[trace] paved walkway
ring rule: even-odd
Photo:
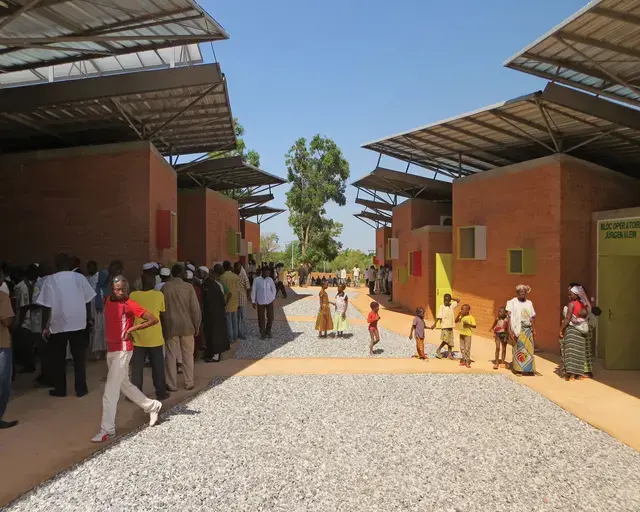
[[[640,454],[614,438],[640,450],[639,376],[632,372],[596,372],[598,380],[567,383],[556,377],[554,361],[538,358],[538,378],[516,378],[504,370],[491,370],[493,341],[474,338],[472,354],[476,362],[469,371],[449,361],[409,359],[415,346],[406,338],[412,317],[394,310],[382,310],[380,354],[370,359],[361,313],[352,312],[352,338],[318,340],[312,331],[318,299],[292,295],[277,308],[275,338],[267,343],[256,341],[255,320],[251,321],[250,339],[220,364],[197,364],[196,391],[205,391],[167,413],[161,426],[135,430],[147,417],[125,400],[119,404],[118,432],[132,434],[17,501],[8,510],[224,510],[557,510],[640,510]],[[10,405],[8,416],[21,419],[20,427],[0,433],[0,505],[93,453],[97,448],[88,441],[99,423],[103,364],[92,367],[90,387],[93,391],[87,397],[52,400],[41,390],[22,393]],[[363,289],[353,291],[352,304],[366,314],[370,300]],[[195,394],[183,391],[173,396],[167,407]],[[429,333],[428,341],[435,344],[437,333]]]

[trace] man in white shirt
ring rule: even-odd
[[[340,272],[340,284],[344,284],[346,287],[347,272],[345,268],[343,268]]]
[[[257,307],[258,320],[261,337],[263,340],[265,337],[272,338],[271,330],[273,322],[274,312],[274,303],[276,296],[276,285],[270,276],[270,271],[268,267],[263,267],[261,276],[254,279],[251,294],[251,301],[255,310]],[[265,312],[267,319],[265,327]]]
[[[31,264],[26,270],[24,279],[16,285],[13,293],[18,321],[16,327],[13,332],[14,354],[14,360],[23,366],[22,373],[31,373],[36,371],[34,357],[34,352],[37,341],[41,335],[40,307],[33,305],[33,299],[35,284],[38,278],[39,272],[38,264]]]
[[[88,340],[87,327],[91,328],[91,302],[97,294],[82,274],[70,271],[70,259],[65,253],[55,257],[56,273],[47,278],[35,302],[43,307],[42,336],[48,340],[52,378],[54,389],[49,391],[51,396],[60,397],[66,396],[66,350],[69,343],[74,364],[76,396],[81,397],[88,393],[86,379],[85,356]]]
[[[353,286],[355,287],[359,287],[360,270],[358,265],[356,265],[353,269]]]

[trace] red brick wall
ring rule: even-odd
[[[596,296],[596,276],[595,263],[597,251],[596,230],[592,231],[592,212],[629,208],[640,206],[640,181],[577,159],[567,157],[562,160],[562,222],[564,227],[561,236],[564,257],[561,268],[561,300],[567,296],[566,290],[569,282],[579,282],[585,285],[590,296]]]
[[[532,286],[531,298],[537,313],[537,348],[557,351],[560,308],[560,298],[558,292],[560,288],[561,231],[561,181],[559,160],[555,156],[481,173],[455,181],[453,187],[453,295],[470,304],[478,323],[478,333],[485,332],[490,327],[497,309],[515,295],[515,286],[521,282]],[[457,252],[457,228],[471,225],[484,225],[487,229],[487,261],[458,260]],[[507,267],[507,250],[514,248],[535,248],[537,272],[533,275],[509,275]]]
[[[206,189],[199,189],[181,190],[177,193],[178,201],[178,259],[181,261],[191,260],[201,265],[205,264],[209,266],[212,264],[207,257],[207,236],[204,227],[204,220],[206,217]]]
[[[400,249],[400,260],[394,261],[394,272],[393,295],[394,302],[413,312],[417,307],[423,307],[427,318],[434,318],[435,302],[435,253],[450,253],[452,240],[450,227],[429,226],[409,232],[407,236],[402,236],[399,241]],[[397,268],[401,266],[408,269],[408,255],[409,251],[422,251],[422,276],[408,276],[406,284],[400,283],[397,278]]]
[[[77,255],[84,262],[94,258],[102,268],[113,259],[123,259],[126,273],[132,277],[138,274],[140,266],[149,259],[149,235],[150,231],[149,208],[149,143],[140,142],[27,153],[0,157],[0,178],[2,185],[2,200],[0,204],[0,213],[5,220],[1,236],[2,257],[17,264],[21,264],[53,258],[56,253],[64,251]]]
[[[566,155],[557,155],[483,173],[454,182],[454,248],[457,248],[457,227],[484,224],[487,228],[487,261],[460,261],[454,252],[454,293],[470,304],[479,324],[479,332],[490,326],[496,309],[515,294],[514,288],[520,281],[533,287],[531,297],[537,312],[537,348],[555,352],[559,350],[557,335],[562,307],[567,299],[568,282],[577,281],[589,285],[589,294],[595,295],[594,257],[596,250],[591,218],[594,211],[640,206],[640,182],[611,171]],[[534,248],[536,256],[536,275],[508,275],[507,270],[507,248]]]
[[[230,228],[235,232],[240,232],[240,226],[238,204],[235,200],[214,191],[207,189],[206,204],[206,237],[207,265],[211,266],[213,263],[226,260],[234,262],[239,260],[238,255],[232,255],[228,254],[227,232]]]
[[[391,231],[392,231],[390,227],[384,227],[376,230],[376,251],[373,257],[377,257],[377,254],[381,253],[386,259],[386,249],[387,241],[391,236]],[[386,260],[384,264],[391,264],[391,260]]]
[[[244,237],[246,241],[252,243],[252,250],[253,254],[258,255],[260,252],[260,236],[261,232],[259,224],[245,220],[241,221],[242,232]]]
[[[178,260],[178,247],[167,249],[157,249],[157,210],[168,210],[178,214],[178,200],[176,172],[166,160],[151,146],[149,150],[150,154],[149,183],[149,217],[150,221],[149,238],[149,261],[161,262],[165,264]]]

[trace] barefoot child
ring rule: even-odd
[[[319,304],[320,308],[318,314],[315,328],[319,333],[319,338],[326,338],[328,330],[333,330],[333,323],[331,315],[330,304],[326,290],[329,286],[327,281],[324,279],[319,295]]]
[[[345,292],[345,285],[341,283],[338,287],[338,291],[335,302],[334,329],[337,333],[337,337],[343,337],[343,333],[349,328],[349,325],[346,314],[348,307],[348,297]]]
[[[470,305],[464,304],[455,321],[461,323],[460,332],[460,343],[462,356],[460,362],[460,366],[465,366],[469,369],[471,366],[471,359],[470,355],[472,336],[472,330],[476,328],[476,322],[474,317],[470,313]]]
[[[367,318],[369,334],[370,334],[370,355],[374,355],[373,347],[380,342],[380,336],[379,331],[377,325],[380,319],[379,310],[379,304],[376,302],[371,302],[370,304],[371,310]]]
[[[424,352],[424,347],[425,329],[426,327],[424,319],[424,309],[419,307],[416,311],[416,316],[413,321],[409,337],[411,341],[415,332],[416,342],[416,355],[412,356],[414,358],[418,358],[422,360],[428,360],[429,358]]]
[[[440,305],[436,319],[430,329],[435,329],[439,320],[440,323],[441,334],[440,337],[441,343],[436,352],[436,357],[440,359],[442,358],[441,350],[446,345],[448,349],[448,358],[454,360],[453,354],[454,342],[453,331],[455,316],[454,309],[458,306],[459,299],[452,299],[451,294],[445,294],[443,298],[444,300],[444,304]]]
[[[504,307],[501,307],[498,312],[490,331],[493,332],[495,341],[495,355],[493,369],[498,369],[501,362],[507,369],[507,364],[505,360],[506,356],[506,350],[508,338],[508,319],[506,311]]]

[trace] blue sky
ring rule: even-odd
[[[298,137],[310,138],[317,133],[330,137],[340,146],[351,167],[351,182],[374,169],[378,154],[359,148],[364,143],[543,88],[545,81],[502,67],[505,60],[586,4],[588,0],[395,0],[325,0],[321,2],[285,0],[199,0],[200,4],[228,31],[230,40],[214,44],[215,53],[228,82],[233,113],[245,128],[247,146],[260,152],[262,169],[286,178],[284,155]],[[375,247],[374,230],[351,215],[361,210],[354,202],[356,189],[349,187],[347,207],[328,206],[328,214],[345,225],[341,239],[345,247],[367,250]],[[294,238],[286,213],[262,225],[262,232],[277,232],[282,243]],[[274,206],[284,207],[286,186],[276,188]],[[386,167],[405,170],[402,163],[383,156],[382,163]],[[203,51],[206,60],[211,61],[211,47],[205,44]]]

